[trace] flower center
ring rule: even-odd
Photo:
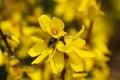
[[[58,34],[58,30],[54,28],[53,27],[52,32],[55,36],[56,35]]]

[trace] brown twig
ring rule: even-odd
[[[13,51],[8,43],[7,38],[7,36],[3,34],[2,30],[1,29],[0,27],[0,35],[5,44],[8,49],[9,53],[14,56],[15,56],[14,51]]]

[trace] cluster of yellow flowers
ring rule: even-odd
[[[20,4],[18,5],[24,5],[24,6],[19,9],[21,10],[17,10],[15,7],[15,12],[11,15],[10,19],[0,21],[0,68],[4,66],[6,67],[6,71],[8,72],[7,76],[7,80],[109,80],[109,75],[110,71],[109,67],[106,63],[110,60],[109,55],[111,55],[111,51],[109,50],[107,45],[109,41],[111,34],[111,27],[110,29],[111,23],[110,25],[105,15],[105,14],[100,8],[100,4],[102,3],[98,0],[54,0],[52,1],[56,3],[54,10],[55,16],[58,16],[56,17],[50,17],[54,14],[48,13],[50,14],[45,14],[43,9],[42,6],[33,7],[33,15],[27,15],[24,20],[22,13],[25,6],[24,3],[25,4],[34,6],[36,1],[37,4],[37,0],[32,0],[28,1],[23,2],[19,0]],[[5,7],[8,9],[8,12],[13,9],[8,8],[8,6]],[[5,0],[5,4],[7,5],[9,1]],[[11,1],[11,4],[15,3]],[[73,24],[71,23],[75,23],[75,25]]]

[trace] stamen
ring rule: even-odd
[[[53,28],[52,31],[53,34],[56,35],[58,34],[58,30]]]

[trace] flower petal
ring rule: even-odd
[[[84,25],[82,25],[82,27],[80,31],[76,34],[76,37],[75,35],[73,39],[78,38],[80,36],[81,36],[85,29]]]
[[[42,29],[46,32],[48,32],[50,29],[50,24],[52,24],[52,20],[46,15],[42,15],[42,16],[38,18],[39,23]]]
[[[47,49],[47,44],[44,43],[46,42],[41,42],[43,43],[38,43],[33,46],[28,52],[28,54],[32,57],[34,57],[40,55],[40,54],[43,50]]]
[[[79,62],[79,64],[75,64],[71,62],[70,63],[72,69],[76,72],[82,72],[84,69],[84,64],[82,59],[81,59],[77,62]]]
[[[64,24],[59,18],[55,17],[53,17],[52,20],[52,24],[50,28],[51,31],[49,32],[54,38],[58,38],[65,35],[67,33],[65,32],[64,32],[63,28],[64,30]]]
[[[57,74],[57,69],[55,65],[55,63],[53,59],[50,60],[50,65],[53,73]]]
[[[44,50],[39,57],[38,57],[31,63],[33,64],[37,64],[41,62],[42,60],[46,58],[51,51],[48,49],[46,50]]]
[[[77,65],[78,63],[79,65],[80,58],[79,60],[80,56],[79,58],[75,53],[66,53],[69,57],[70,62],[72,62],[72,63]]]
[[[37,37],[34,36],[30,38],[33,42],[38,43],[43,43],[45,41]]]
[[[94,64],[94,60],[92,59],[87,59],[83,60],[85,61],[85,71],[90,72],[93,68]]]
[[[52,19],[54,26],[55,27],[59,29],[62,29],[63,31],[64,27],[64,23],[59,19],[60,18],[54,17]]]
[[[55,55],[54,54],[54,59],[57,71],[60,72],[63,70],[64,66],[64,53],[57,51]]]
[[[49,55],[49,57],[47,61],[46,62],[46,63],[51,60],[56,52],[56,49],[53,50],[52,48],[52,51]]]
[[[80,38],[76,38],[73,42],[74,43],[72,43],[74,47],[75,45],[75,47],[80,49],[81,48],[85,45],[86,42],[84,42],[86,41]],[[79,44],[78,45],[78,43],[79,43]]]
[[[76,49],[78,48],[73,48],[77,55],[83,58],[93,58],[97,56],[97,54],[91,51],[87,51]]]
[[[62,52],[64,52],[64,43],[61,41],[59,41],[56,45],[56,49],[57,49]]]

